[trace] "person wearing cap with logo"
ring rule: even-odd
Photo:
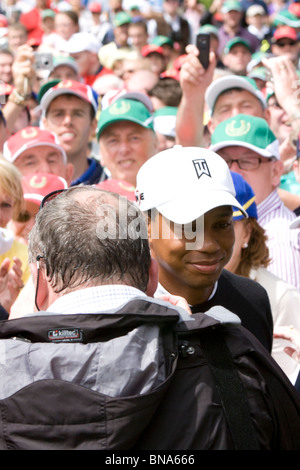
[[[176,127],[177,142],[185,146],[194,145],[199,146],[203,146],[203,131],[204,127],[203,120],[204,112],[208,110],[209,116],[207,124],[207,128],[210,134],[214,131],[215,127],[223,120],[239,113],[244,113],[268,119],[268,112],[264,95],[257,86],[255,80],[245,76],[231,75],[230,74],[213,80],[213,76],[216,63],[216,58],[213,52],[210,53],[210,64],[206,71],[200,63],[198,57],[199,52],[195,46],[190,45],[188,51],[188,55],[187,59],[182,66],[180,73],[180,80],[182,91],[182,99],[179,106]]]
[[[279,153],[279,142],[264,119],[252,116],[240,114],[224,121],[217,126],[211,138],[211,150],[218,153],[226,162],[231,170],[242,175],[252,188],[256,197],[259,224],[265,229],[268,240],[271,262],[268,267],[271,272],[300,290],[300,247],[297,233],[291,233],[288,226],[297,216],[285,206],[279,196],[278,192],[283,166]]]
[[[89,152],[88,146],[90,141],[94,136],[97,124],[95,116],[98,110],[98,104],[96,96],[91,87],[83,83],[69,80],[65,80],[58,83],[51,87],[46,84],[44,90],[42,89],[40,95],[40,104],[43,112],[42,117],[42,124],[45,129],[56,134],[61,145],[64,149],[69,162],[74,166],[74,172],[72,185],[81,184],[94,184],[107,177],[102,167],[97,159],[88,156]]]
[[[67,162],[66,154],[63,148],[60,144],[57,137],[54,133],[35,127],[26,127],[12,136],[5,142],[3,150],[3,157],[7,160],[15,165],[23,176],[33,175],[37,173],[51,173],[62,177],[70,184],[72,180],[74,170],[73,165]]]
[[[97,138],[99,142],[100,159],[101,163],[109,173],[110,177],[116,179],[123,180],[135,186],[136,184],[136,175],[142,164],[157,152],[158,145],[153,122],[153,113],[145,104],[139,100],[127,98],[125,94],[101,111],[97,129]]]
[[[231,272],[254,280],[262,285],[266,290],[270,299],[274,328],[281,326],[293,324],[295,327],[300,329],[300,319],[299,315],[300,295],[299,291],[293,286],[284,281],[268,271],[267,268],[270,261],[266,235],[264,229],[257,223],[257,208],[255,200],[255,195],[253,190],[240,174],[231,171],[237,199],[247,212],[248,219],[238,210],[233,212],[233,217],[235,237],[235,242],[233,251],[230,261],[225,265],[225,269]],[[294,384],[298,374],[298,366],[284,351],[284,347],[288,345],[286,342],[279,339],[274,339],[272,349],[272,356]]]
[[[224,48],[222,57],[222,61],[227,70],[232,74],[246,76],[247,74],[247,66],[251,60],[252,55],[249,42],[244,39],[239,37],[235,37],[227,42]]]
[[[228,165],[215,153],[203,148],[175,146],[152,157],[142,166],[137,175],[136,193],[140,209],[149,215],[149,240],[152,256],[156,259],[159,269],[159,286],[155,295],[167,293],[177,295],[186,299],[193,313],[206,312],[215,305],[220,305],[234,313],[241,319],[242,325],[251,331],[270,352],[272,347],[273,321],[268,297],[264,289],[252,280],[237,276],[223,269],[230,259],[234,243],[234,236],[232,220],[232,207],[237,208],[247,215],[236,199],[234,186]]]

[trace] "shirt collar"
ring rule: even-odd
[[[104,286],[99,286],[84,288],[71,292],[60,297],[52,303],[47,310],[48,312],[66,314],[93,313],[97,313],[116,308],[122,305],[136,297],[146,297],[146,294],[138,289],[127,285],[102,285]]]

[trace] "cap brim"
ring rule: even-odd
[[[140,121],[132,117],[127,116],[123,115],[125,116],[118,116],[114,118],[112,118],[107,122],[102,125],[100,129],[97,130],[97,137],[98,141],[105,129],[112,124],[117,123],[115,122],[127,121],[135,123],[146,129],[153,130],[154,132],[154,128],[149,126],[143,122]],[[152,116],[149,118],[149,123],[153,122],[153,118]]]
[[[25,151],[29,149],[42,146],[46,146],[51,147],[55,149],[61,153],[64,163],[67,163],[67,157],[65,152],[63,148],[58,146],[54,143],[48,142],[38,142],[37,140],[37,142],[31,145],[27,146],[23,146],[14,154],[13,159],[11,159],[7,158],[5,150],[6,142],[4,145],[4,155],[6,159],[12,162],[13,162]],[[8,151],[8,146],[7,149]]]
[[[91,105],[96,113],[97,113],[98,109],[96,105],[87,99],[87,97],[83,94],[74,90],[75,89],[62,88],[60,88],[55,90],[51,89],[47,90],[47,91],[43,96],[41,99],[40,103],[41,107],[45,110],[49,107],[50,103],[57,97],[61,95],[65,95],[67,94],[74,95],[85,101]]]
[[[204,201],[201,197],[201,200],[196,190],[195,194],[190,196],[188,201],[183,197],[178,197],[178,199],[166,202],[155,207],[161,214],[169,220],[177,224],[187,224],[194,221],[207,212],[217,207],[224,206],[230,206],[238,209],[243,213],[246,218],[248,217],[247,213],[232,194],[223,190],[218,191],[208,191],[208,192]],[[143,212],[152,208],[143,206],[143,203],[141,203],[140,208]],[[200,196],[203,196],[202,192]]]
[[[210,146],[209,149],[217,153],[217,151],[221,149],[226,147],[233,146],[245,147],[266,158],[276,157],[277,156],[270,152],[265,149],[257,147],[254,145],[246,142],[240,141],[228,140],[224,140]]]
[[[300,216],[299,216],[291,223],[289,228],[292,229],[300,228]]]
[[[218,79],[212,82],[208,88],[205,95],[205,100],[207,104],[211,111],[214,109],[215,103],[218,97],[223,91],[228,90],[234,88],[241,88],[249,92],[256,97],[261,102],[264,107],[266,107],[266,103],[262,93],[254,88],[248,81],[238,76],[230,75],[229,76]]]

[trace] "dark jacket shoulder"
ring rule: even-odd
[[[242,325],[250,331],[253,335],[257,337],[266,348],[271,352],[273,340],[273,321],[270,303],[268,295],[265,289],[257,282],[247,278],[233,274],[226,270],[223,270],[218,282],[217,290],[212,298],[204,303],[192,306],[192,313],[205,312],[215,305],[221,305],[237,315],[241,320]]]

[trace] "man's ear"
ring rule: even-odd
[[[153,258],[151,258],[151,263],[149,271],[149,279],[147,287],[146,294],[151,297],[153,297],[157,289],[158,283],[158,265],[157,261]]]
[[[283,175],[284,167],[283,163],[281,160],[277,160],[277,161],[271,163],[272,165],[272,183],[274,188],[278,187],[280,185],[281,179],[282,173]]]
[[[95,136],[96,131],[97,127],[97,122],[96,118],[94,118],[91,123],[90,130],[90,137],[94,138]]]
[[[211,135],[212,135],[215,129],[215,126],[213,122],[212,118],[209,118],[209,119],[207,123],[207,128],[210,134]]]
[[[35,291],[35,293],[37,288],[37,292],[37,304],[40,310],[46,310],[50,304],[49,297],[49,285],[46,278],[46,274],[44,269],[38,269],[36,263],[31,263],[30,268],[33,280]],[[35,311],[37,311],[36,304],[35,306]],[[36,285],[38,280],[38,286]]]

